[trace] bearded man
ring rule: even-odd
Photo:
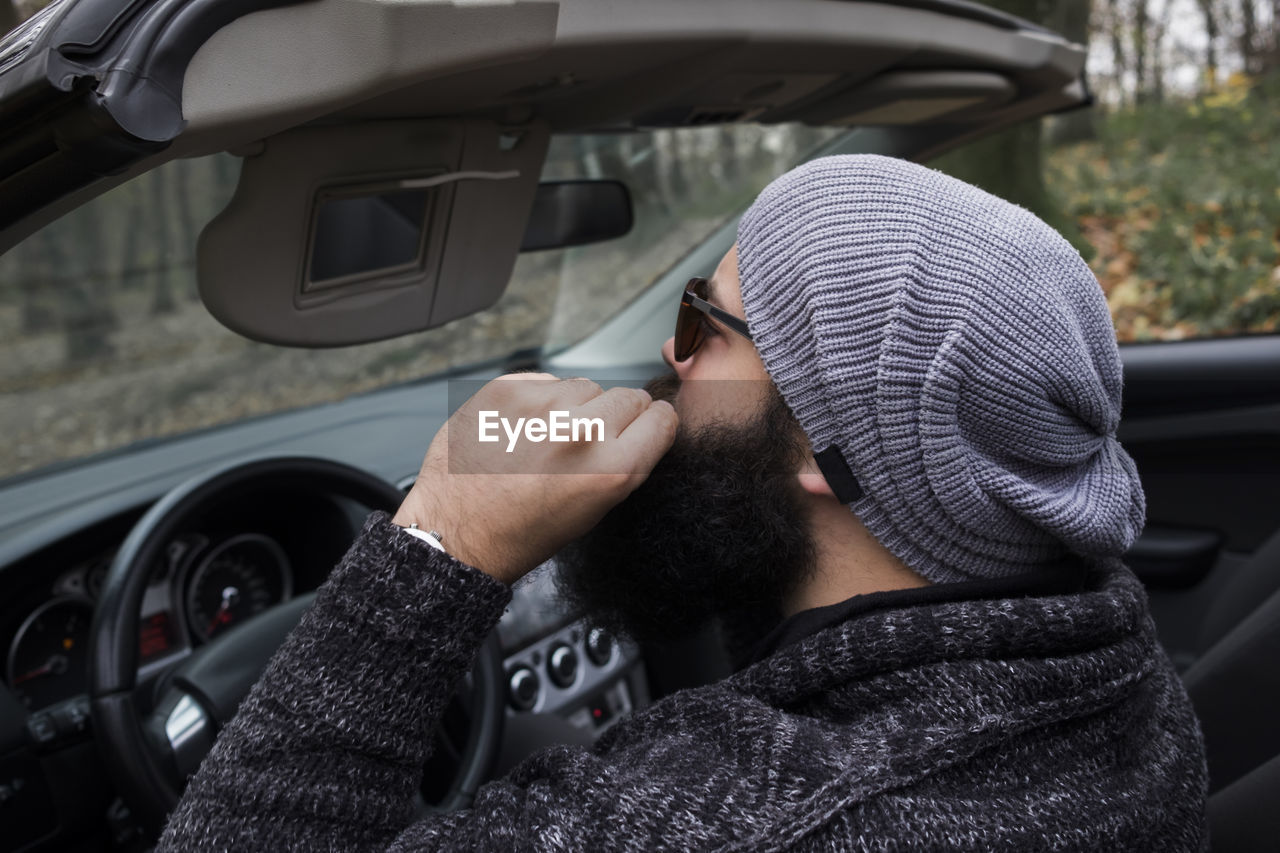
[[[453,416],[428,449],[418,481],[394,518],[375,513],[194,778],[166,830],[161,849],[994,849],[1203,850],[1206,766],[1197,723],[1179,680],[1156,640],[1141,585],[1118,559],[1141,531],[1146,506],[1134,464],[1116,440],[1123,377],[1110,318],[1096,279],[1066,241],[1029,213],[927,168],[878,156],[817,159],[770,184],[740,222],[737,242],[710,279],[691,282],[663,355],[676,374],[646,392],[531,374],[491,382]],[[590,749],[555,747],[481,789],[470,810],[413,821],[411,806],[431,727],[510,597],[509,584],[559,552],[566,594],[601,620],[640,638],[671,637],[715,618],[763,620],[736,673],[717,683],[672,694],[618,723]],[[473,440],[479,411],[538,418],[556,410],[604,422],[604,440],[492,448]]]

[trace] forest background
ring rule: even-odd
[[[1277,331],[1280,316],[1280,168],[1280,0],[995,0],[987,4],[1043,25],[1089,47],[1088,80],[1098,102],[1093,109],[1026,124],[947,156],[933,164],[1032,209],[1065,234],[1090,262],[1108,297],[1120,342],[1168,340]]]

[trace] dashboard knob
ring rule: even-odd
[[[578,665],[578,659],[576,653],[569,645],[557,645],[550,653],[547,662],[548,673],[553,683],[562,688],[570,686],[573,682],[576,676]]]
[[[522,666],[514,670],[509,676],[509,700],[513,708],[519,711],[529,711],[536,705],[540,691],[540,682],[536,673],[528,667]]]
[[[597,666],[603,666],[608,663],[612,656],[614,643],[611,635],[604,628],[596,627],[589,632],[585,644],[588,658]]]

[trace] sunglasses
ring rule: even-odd
[[[696,277],[689,281],[681,298],[674,338],[674,359],[680,363],[691,357],[713,331],[709,317],[751,341],[752,337],[745,321],[715,306],[708,302],[708,279]]]

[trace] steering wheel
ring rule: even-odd
[[[117,791],[147,831],[157,836],[168,813],[175,807],[187,780],[212,746],[218,728],[228,723],[276,650],[300,619],[314,595],[300,596],[260,614],[217,637],[185,658],[161,683],[167,687],[153,708],[137,690],[139,615],[151,572],[168,544],[208,507],[268,487],[330,494],[393,513],[403,499],[399,489],[357,468],[328,460],[298,457],[277,457],[237,464],[198,476],[176,487],[148,510],[128,535],[107,573],[91,627],[89,675],[93,732]],[[439,809],[466,807],[491,769],[501,737],[503,717],[502,660],[495,633],[482,647],[471,672],[470,729],[459,759],[460,767]]]

